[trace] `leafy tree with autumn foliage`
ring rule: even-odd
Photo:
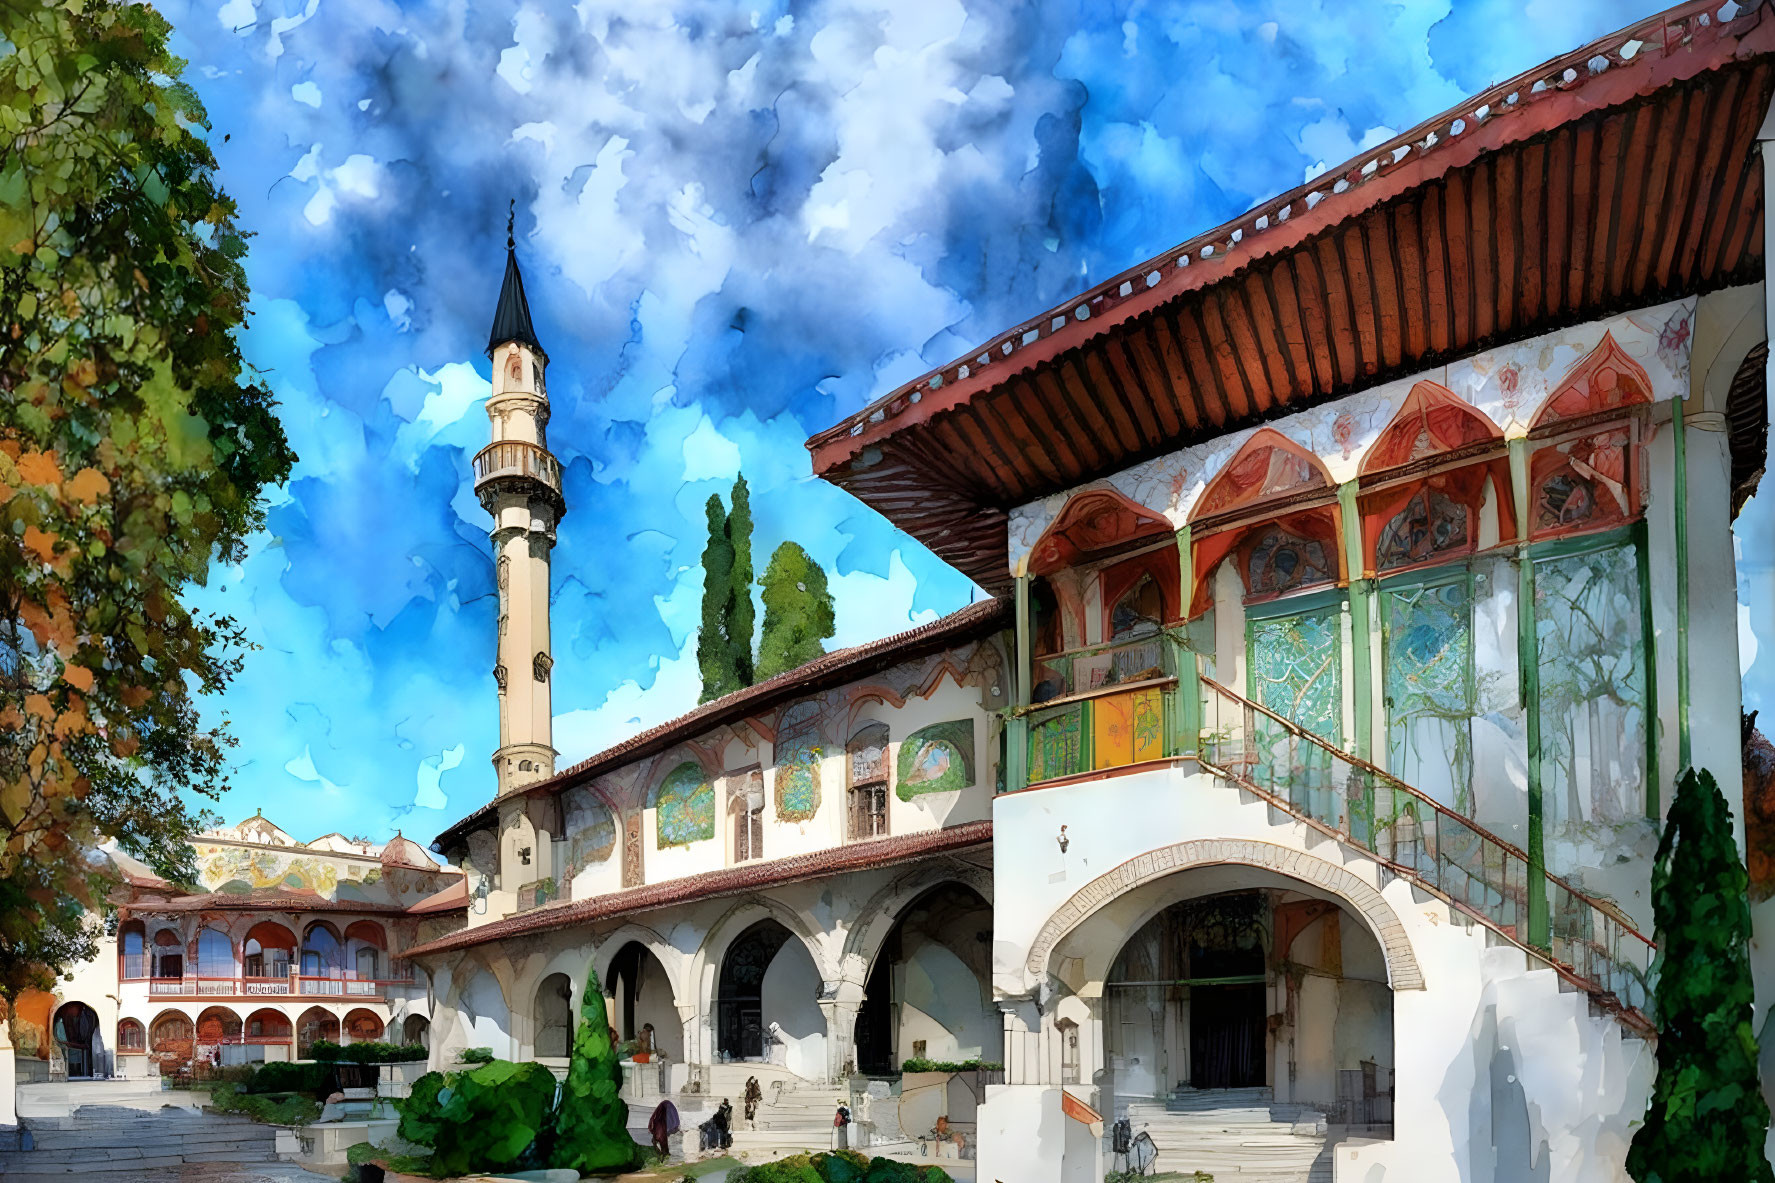
[[[245,376],[233,332],[245,319],[244,243],[205,139],[207,117],[167,48],[169,25],[149,7],[97,0],[81,4],[0,1],[0,993],[39,983],[94,949],[88,909],[102,910],[115,876],[96,850],[109,841],[175,882],[191,879],[189,838],[207,819],[180,792],[215,795],[224,787],[226,733],[201,727],[192,693],[219,691],[238,669],[245,643],[233,621],[191,612],[180,593],[205,579],[212,562],[241,559],[247,536],[262,523],[261,488],[285,480],[294,461],[267,390]]]

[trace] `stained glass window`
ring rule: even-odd
[[[1465,552],[1470,547],[1471,527],[1469,507],[1453,499],[1440,489],[1425,487],[1412,496],[1404,508],[1383,527],[1376,545],[1376,570],[1385,571],[1419,564],[1447,554]]]
[[[715,797],[713,789],[699,765],[686,761],[668,775],[656,791],[653,804],[656,810],[656,837],[659,848],[684,845],[715,837]]]
[[[1341,745],[1342,709],[1341,676],[1341,607],[1336,603],[1318,609],[1250,620],[1248,627],[1248,680],[1250,696],[1260,704],[1335,747]],[[1256,722],[1256,758],[1264,777],[1290,800],[1324,820],[1336,822],[1338,807],[1331,790],[1332,756],[1316,746],[1292,736],[1287,729],[1260,715]]]
[[[1462,814],[1472,815],[1471,772],[1472,768],[1473,654],[1471,593],[1464,572],[1461,578],[1427,585],[1382,586],[1381,597],[1385,634],[1385,684],[1390,772]]]
[[[1276,523],[1262,532],[1249,552],[1246,576],[1247,593],[1252,596],[1278,594],[1329,581],[1335,577],[1336,565],[1330,549],[1323,539],[1303,537]]]
[[[1627,543],[1581,554],[1537,560],[1535,567],[1535,613],[1539,663],[1539,711],[1544,824],[1547,835],[1568,837],[1644,816],[1647,702],[1637,547]]]
[[[1606,526],[1626,520],[1637,509],[1630,504],[1628,473],[1630,438],[1627,428],[1619,428],[1545,447],[1535,453],[1531,464],[1533,532],[1538,535]]]

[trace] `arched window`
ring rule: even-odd
[[[741,862],[759,858],[763,855],[763,822],[765,798],[761,768],[753,768],[728,775],[728,793],[729,811],[733,826],[734,862]]]
[[[297,1049],[299,1058],[307,1058],[312,1045],[319,1040],[338,1043],[340,1039],[340,1025],[337,1017],[319,1007],[312,1007],[301,1015],[297,1024]]]
[[[118,1026],[117,1043],[119,1052],[127,1054],[139,1054],[146,1051],[146,1034],[142,1024],[134,1019],[125,1019],[120,1021]]]
[[[339,979],[344,968],[342,943],[336,931],[327,922],[316,922],[310,925],[304,936],[301,957],[301,972],[303,977]]]
[[[535,1042],[535,1054],[539,1057],[564,1058],[569,1055],[572,1033],[572,991],[570,981],[566,974],[556,973],[548,976],[538,985],[535,1001],[537,1031]]]
[[[184,945],[178,934],[171,929],[162,929],[155,933],[152,949],[152,977],[159,979],[178,979],[184,977]]]
[[[344,1024],[345,1034],[351,1042],[368,1042],[380,1040],[384,1032],[384,1023],[372,1012],[365,1009],[355,1009],[347,1014]]]
[[[359,919],[346,928],[345,938],[350,954],[350,966],[359,980],[376,980],[382,976],[381,971],[386,951],[386,935],[381,925],[373,921]]]
[[[402,1034],[404,1043],[408,1045],[417,1045],[429,1049],[429,1021],[424,1015],[409,1015],[403,1025]]]
[[[146,953],[146,936],[144,923],[138,920],[130,920],[121,925],[119,936],[119,947],[122,960],[121,975],[124,979],[139,979],[147,977],[149,970]]]
[[[240,1042],[242,1033],[241,1019],[232,1011],[223,1007],[209,1007],[199,1015],[196,1026],[196,1042],[206,1045]]]
[[[252,1013],[246,1021],[244,1034],[247,1041],[254,1043],[288,1043],[292,1033],[292,1026],[289,1019],[279,1011],[267,1008]]]
[[[218,930],[206,927],[200,931],[198,938],[198,974],[200,978],[225,979],[234,977],[234,952],[232,942],[226,934]]]
[[[193,1028],[190,1020],[184,1015],[174,1012],[166,1012],[155,1019],[149,1029],[148,1050],[153,1061],[159,1064],[162,1075],[173,1076],[190,1063],[193,1052]]]
[[[1213,577],[1223,558],[1234,557],[1248,598],[1263,599],[1335,581],[1340,577],[1337,519],[1332,505],[1334,485],[1320,461],[1272,428],[1256,431],[1209,484],[1190,514],[1195,533],[1192,543],[1194,582],[1187,615],[1193,619],[1211,607]]]
[[[282,925],[271,921],[263,921],[251,927],[243,946],[244,957],[243,976],[248,978],[271,979],[288,979],[297,944],[294,935]]]
[[[1138,581],[1118,597],[1110,610],[1110,640],[1117,640],[1147,636],[1157,633],[1163,624],[1164,611],[1158,582],[1149,574],[1142,574]]]
[[[887,798],[889,729],[885,724],[871,723],[856,731],[846,746],[848,835],[853,841],[887,835]]]
[[[1535,418],[1529,435],[1538,442],[1530,462],[1530,535],[1535,538],[1613,527],[1637,517],[1641,510],[1640,457],[1643,441],[1636,409],[1651,402],[1650,380],[1644,369],[1620,348],[1607,332],[1599,345],[1559,383]]]

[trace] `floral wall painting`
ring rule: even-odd
[[[810,820],[818,813],[821,799],[821,763],[825,753],[817,732],[818,703],[804,702],[789,708],[784,714],[776,742],[775,799],[777,820],[798,823]]]
[[[652,804],[656,811],[656,838],[658,847],[687,846],[695,842],[713,838],[715,831],[715,796],[713,788],[700,766],[688,760],[669,773],[656,790]]]
[[[896,791],[901,800],[909,801],[920,795],[963,789],[975,783],[974,723],[965,719],[932,724],[916,731],[900,742],[897,761]]]

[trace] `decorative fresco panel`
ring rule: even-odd
[[[916,731],[901,742],[898,752],[896,791],[901,800],[910,800],[918,795],[962,789],[975,784],[974,725],[970,718],[929,725]]]
[[[1033,782],[1069,775],[1082,770],[1083,735],[1081,704],[1071,704],[1046,715],[1033,718],[1030,730],[1029,778]]]
[[[1163,757],[1163,693],[1155,686],[1124,694],[1108,696],[1092,700],[1093,765],[1098,768],[1116,767]]]
[[[694,842],[713,838],[715,831],[715,796],[713,788],[699,765],[687,761],[672,771],[656,790],[653,804],[656,810],[656,837],[659,848],[688,845]]]
[[[236,893],[273,889],[311,892],[326,898],[337,898],[343,884],[370,886],[381,881],[382,870],[379,866],[314,857],[294,856],[286,852],[238,846],[207,846],[199,843],[197,864],[199,883],[209,891]]]
[[[1595,351],[1605,334],[1650,377],[1655,402],[1688,393],[1689,350],[1695,299],[1691,297],[1607,320],[1572,326],[1543,336],[1486,351],[1276,420],[1268,426],[1323,460],[1336,482],[1351,479],[1382,432],[1393,420],[1417,382],[1427,379],[1441,384],[1504,431],[1515,425],[1525,430],[1553,393],[1552,388]],[[1234,433],[1170,453],[1113,474],[1102,483],[1181,527],[1189,518],[1210,484],[1256,431]],[[1037,541],[1064,509],[1069,495],[1062,493],[1012,509],[1008,526],[1008,561],[1013,570],[1025,561]]]
[[[606,861],[613,854],[617,839],[616,822],[608,806],[594,794],[583,788],[574,788],[565,795],[565,829],[568,840],[568,858],[563,874],[571,876],[593,863]]]
[[[1338,604],[1312,611],[1252,620],[1249,625],[1250,691],[1255,701],[1334,745],[1341,744],[1340,635],[1341,613]]]
[[[821,766],[824,750],[810,733],[779,742],[775,783],[776,809],[778,821],[801,822],[809,820],[817,814],[821,798]]]

